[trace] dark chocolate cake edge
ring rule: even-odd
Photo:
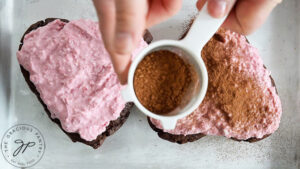
[[[111,121],[110,122],[106,129],[102,134],[98,135],[96,139],[89,141],[82,139],[78,133],[72,133],[68,132],[63,129],[59,120],[60,119],[52,119],[51,114],[46,105],[42,100],[39,93],[34,85],[30,80],[30,73],[21,65],[20,64],[20,68],[26,82],[30,88],[33,93],[35,94],[39,101],[41,103],[49,118],[60,127],[63,132],[74,142],[80,142],[84,144],[88,145],[96,149],[100,147],[106,138],[107,137],[115,133],[125,122],[129,116],[130,112],[130,110],[133,106],[133,103],[126,103],[125,108],[121,111],[120,116],[120,117],[115,120]],[[24,38],[26,34],[30,33],[30,32],[48,24],[49,23],[57,19],[59,19],[64,22],[68,23],[69,21],[65,19],[55,18],[48,18],[43,21],[39,21],[34,24],[31,25],[25,32],[21,39],[19,47],[19,50],[21,50],[23,43]],[[148,44],[151,43],[151,42],[153,38],[151,34],[147,29],[144,34],[144,39]]]

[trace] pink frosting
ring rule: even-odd
[[[210,98],[206,97],[199,107],[190,115],[178,121],[174,130],[163,130],[166,132],[177,135],[188,135],[200,133],[207,135],[218,135],[230,138],[232,137],[243,140],[253,137],[257,138],[261,138],[265,135],[273,133],[279,126],[282,110],[280,99],[276,92],[276,89],[272,85],[269,71],[263,67],[263,61],[259,55],[258,50],[249,44],[244,36],[228,31],[220,32],[226,41],[223,43],[218,43],[214,46],[214,50],[213,54],[214,58],[231,57],[228,62],[223,62],[220,64],[229,65],[231,71],[237,71],[249,79],[255,79],[255,83],[262,88],[263,96],[260,101],[263,106],[268,108],[268,113],[263,119],[263,120],[255,124],[236,124],[233,128],[226,119],[231,118],[231,114],[226,114],[220,110],[214,102],[214,98],[218,97],[214,92]],[[151,122],[158,128],[163,129],[160,121],[151,118]],[[244,126],[252,126],[249,128]],[[258,114],[261,112],[254,112]],[[256,106],[255,104],[250,106]]]
[[[51,113],[51,117],[59,119],[64,130],[68,132],[76,132],[80,134],[81,138],[90,141],[95,139],[100,134],[105,131],[110,121],[117,119],[125,105],[125,103],[122,99],[120,94],[121,86],[115,73],[108,53],[105,48],[99,31],[97,22],[86,20],[77,20],[66,23],[59,20],[56,20],[31,32],[25,36],[23,47],[17,54],[18,60],[23,67],[30,72],[30,79],[38,90],[43,101],[47,106]],[[134,55],[148,45],[142,39],[133,54]]]

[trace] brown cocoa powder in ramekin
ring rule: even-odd
[[[166,114],[170,112],[180,105],[185,97],[185,96],[192,81],[191,66],[176,54],[166,50],[162,50],[153,52],[146,56],[139,64],[135,72],[134,79],[134,87],[135,93],[138,99],[143,106],[150,111],[157,114]]]

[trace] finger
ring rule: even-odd
[[[108,0],[110,1],[104,0],[93,0],[97,13],[99,20],[99,26],[102,36],[103,41],[105,46],[109,53],[110,51],[110,54],[112,49],[111,49],[113,42],[113,38],[115,23],[115,11],[116,13],[115,6],[115,1],[113,0]]]
[[[182,0],[153,0],[149,1],[148,13],[146,26],[149,27],[161,22],[174,15],[179,11],[182,5]]]
[[[237,1],[235,8],[232,10],[229,16],[226,20],[223,25],[223,27],[230,29],[234,31],[242,34],[247,35],[251,33],[262,25],[275,7],[282,1],[278,0],[248,0],[246,1]]]
[[[116,0],[116,23],[114,33],[114,39],[112,53],[113,51],[112,57],[112,61],[114,64],[116,73],[120,76],[121,83],[125,83],[127,79],[127,74],[131,59],[131,55],[132,51],[136,46],[142,35],[145,28],[145,23],[147,11],[147,0]]]
[[[126,83],[125,82],[123,78],[122,80],[122,73],[119,69],[120,66],[118,62],[118,58],[120,57],[121,61],[122,59],[123,58],[115,54],[113,48],[114,44],[114,40],[116,13],[115,1],[113,0],[93,0],[95,8],[96,8],[97,14],[99,18],[99,26],[104,44],[107,50],[110,54],[111,56],[111,60],[114,67],[115,72],[116,72],[121,83],[122,84]]]
[[[198,0],[196,4],[196,5],[199,11],[200,10],[202,9],[204,5],[207,0]]]
[[[221,18],[227,15],[233,6],[235,4],[236,0],[208,0],[207,9],[208,7],[208,13],[213,17],[217,18]]]

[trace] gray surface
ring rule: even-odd
[[[15,55],[20,38],[29,25],[36,21],[49,17],[58,17],[70,19],[89,18],[96,20],[96,16],[91,2],[86,0],[0,0],[0,134],[0,138],[7,128],[17,123],[27,123],[36,126],[43,134],[46,140],[46,151],[44,157],[34,168],[65,168],[159,168],[217,168],[230,169],[235,168],[244,169],[248,168],[265,169],[295,169],[300,168],[300,87],[300,58],[299,54],[300,26],[300,0],[286,0],[276,9],[267,22],[261,29],[249,37],[250,42],[259,49],[265,64],[271,71],[276,82],[283,107],[282,121],[279,130],[270,137],[260,142],[252,144],[232,141],[222,137],[209,136],[192,143],[181,145],[175,144],[159,139],[147,124],[146,118],[135,110],[131,115],[126,124],[114,135],[108,138],[100,149],[95,150],[79,143],[73,144],[55,124],[49,120],[42,107],[27,86],[20,72]],[[183,25],[188,22],[188,18],[195,13],[195,0],[184,0],[184,6],[180,14],[168,21],[150,29],[156,39],[170,38],[175,40],[183,30]],[[0,168],[13,168],[0,156]]]

